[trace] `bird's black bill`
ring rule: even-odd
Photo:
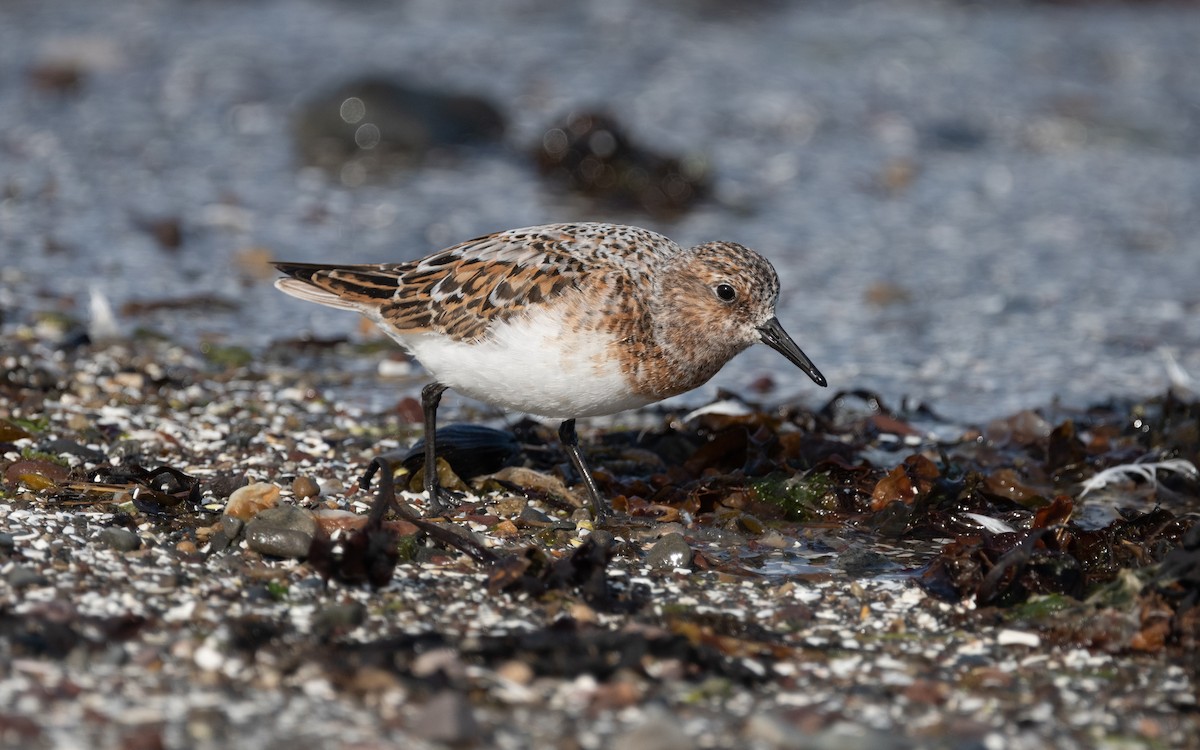
[[[773,318],[758,328],[762,342],[779,352],[808,375],[814,382],[823,387],[828,386],[825,378],[782,327],[777,318]]]

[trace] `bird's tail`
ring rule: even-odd
[[[394,296],[398,287],[398,275],[395,270],[383,265],[331,265],[285,262],[279,262],[272,265],[290,277],[275,281],[276,288],[293,297],[335,308],[358,311],[377,306]]]

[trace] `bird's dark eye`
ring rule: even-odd
[[[737,297],[735,288],[728,284],[723,283],[716,286],[714,290],[719,299],[724,302],[731,302]]]

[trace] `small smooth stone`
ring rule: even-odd
[[[879,553],[872,550],[862,549],[849,549],[839,555],[833,563],[833,567],[842,570],[852,577],[868,577],[881,574],[894,566],[892,562]]]
[[[690,568],[694,553],[681,534],[675,533],[669,533],[660,538],[651,548],[646,557],[647,567],[659,569]]]
[[[295,497],[299,499],[305,499],[318,496],[320,493],[320,488],[317,482],[306,476],[299,476],[292,482],[292,491]]]
[[[231,515],[225,514],[221,520],[221,531],[228,540],[236,539],[245,526],[245,522],[241,519]]]
[[[478,739],[480,735],[480,729],[475,719],[471,705],[463,694],[450,690],[444,690],[433,697],[422,707],[411,727],[414,734],[428,741],[453,745],[467,744]]]
[[[508,538],[517,536],[520,532],[512,521],[504,519],[491,528],[491,535],[501,538]]]
[[[48,582],[47,578],[35,569],[24,566],[16,566],[10,570],[7,576],[7,581],[10,587],[14,589],[21,589],[30,586],[41,585]]]
[[[789,748],[802,746],[799,735],[796,728],[775,715],[755,713],[750,716],[744,728],[744,737],[750,741],[769,748]]]
[[[224,530],[219,530],[208,539],[209,551],[214,553],[221,552],[230,547],[230,540]]]
[[[317,532],[317,522],[313,514],[308,510],[292,505],[285,505],[262,511],[252,520],[247,525],[247,533],[249,533],[249,527],[263,525],[273,528],[287,529],[299,531],[312,535]]]
[[[553,523],[553,519],[542,511],[528,505],[525,505],[521,510],[518,517],[520,520],[543,524]]]
[[[141,540],[136,533],[120,527],[110,527],[101,530],[97,535],[97,540],[104,545],[121,552],[129,552],[138,549],[141,545]]]
[[[527,685],[531,683],[536,675],[531,666],[522,661],[512,660],[501,664],[496,670],[497,675],[503,679],[507,680],[520,685]]]
[[[762,536],[758,541],[760,545],[771,548],[778,549],[785,549],[793,546],[793,540],[785,536],[776,530],[771,530]]]
[[[505,516],[511,516],[515,515],[522,516],[524,511],[528,506],[528,502],[525,498],[519,497],[508,497],[495,501],[492,505],[498,515]]]
[[[753,534],[762,534],[764,531],[764,527],[761,521],[752,515],[748,514],[743,514],[738,517],[737,522],[740,528]]]
[[[280,492],[280,488],[268,483],[254,483],[239,488],[233,491],[226,506],[225,514],[238,518],[244,521],[248,521],[263,510],[277,505]]]
[[[617,737],[611,746],[623,748],[623,750],[693,750],[697,745],[682,729],[679,722],[669,717],[660,708],[646,711],[646,720],[638,726]]]
[[[245,526],[245,536],[248,546],[261,554],[279,557],[300,559],[306,557],[317,529],[317,522],[310,511],[294,506],[287,505],[268,509],[261,512]]]
[[[609,531],[601,529],[596,529],[591,532],[588,538],[592,540],[593,544],[602,549],[612,549],[616,543],[614,535]]]
[[[365,621],[368,613],[365,606],[357,602],[352,602],[347,604],[335,604],[318,610],[314,615],[312,621],[313,632],[323,637],[342,631],[350,631]]]
[[[63,439],[59,439],[48,442],[39,448],[44,452],[59,455],[66,453],[82,458],[87,461],[98,462],[105,458],[105,454],[101,451],[82,445],[74,441]]]
[[[307,556],[312,543],[313,536],[296,530],[261,527],[249,527],[246,534],[246,541],[249,548],[263,555],[291,559],[303,559]]]
[[[1032,648],[1037,648],[1040,644],[1040,636],[1036,633],[1011,629],[1005,629],[998,632],[996,640],[998,645],[1003,646],[1020,645]]]
[[[207,671],[217,671],[225,664],[225,656],[217,649],[206,643],[197,649],[193,657],[195,664],[200,668]]]
[[[445,530],[455,534],[461,537],[469,539],[481,546],[487,546],[487,538],[480,534],[457,524],[449,524],[445,526]]]

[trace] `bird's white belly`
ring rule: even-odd
[[[581,333],[564,325],[563,315],[540,312],[509,322],[495,325],[484,340],[474,343],[461,343],[440,334],[398,334],[394,337],[441,383],[462,394],[510,410],[559,419],[604,415],[642,406],[653,401],[635,393],[608,346],[610,339],[593,332]]]

